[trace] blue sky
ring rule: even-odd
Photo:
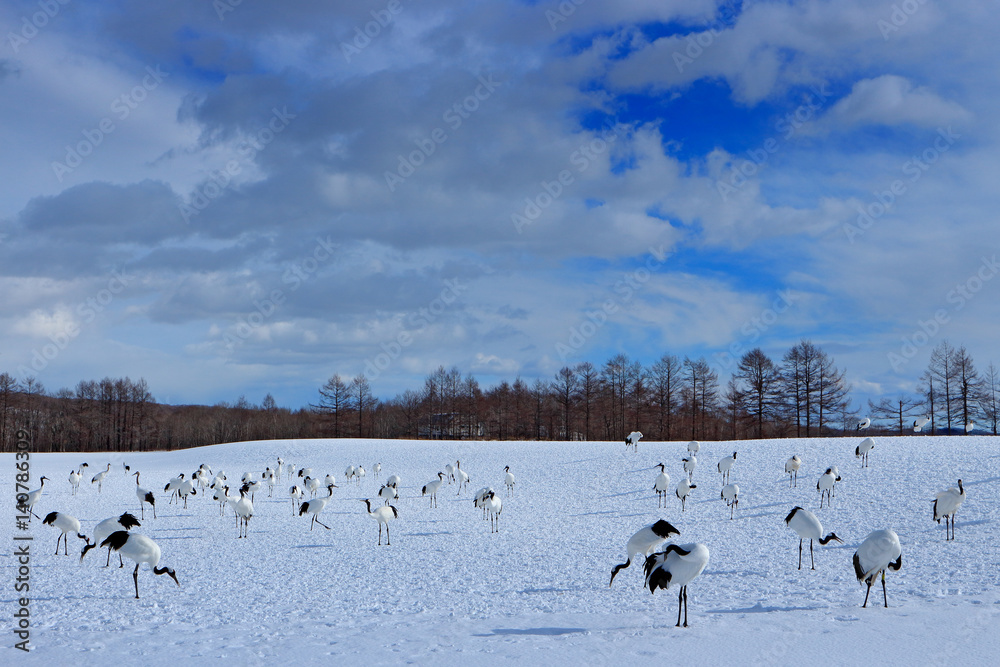
[[[262,2],[233,4],[181,0],[171,3],[70,3],[43,17],[36,2],[6,2],[0,9],[0,146],[0,371],[36,376],[50,391],[107,375],[146,378],[156,399],[174,403],[211,403],[273,394],[283,406],[302,407],[332,373],[351,377],[379,364],[371,385],[380,397],[418,386],[440,364],[474,374],[486,385],[516,377],[550,379],[564,363],[601,362],[619,351],[648,364],[665,353],[709,358],[725,381],[733,354],[759,345],[776,358],[805,337],[831,352],[861,398],[912,390],[932,347],[943,339],[966,347],[981,367],[997,359],[1000,280],[995,281],[998,82],[995,14],[977,2],[920,2],[901,14],[893,2],[582,2],[570,13],[558,2]]]

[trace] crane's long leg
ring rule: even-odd
[[[137,575],[139,568],[139,563],[137,563],[134,570],[133,575],[134,582],[136,595],[135,596],[136,599],[139,599],[138,590]]]
[[[814,558],[813,553],[813,541],[811,538],[810,543],[810,548],[811,566],[811,570],[815,570]]]
[[[802,538],[800,538],[799,547],[799,560],[798,569],[801,570],[802,554]]]
[[[677,622],[675,627],[680,627],[681,623],[681,613],[683,601],[683,587],[679,590],[678,603],[678,615]]]
[[[391,545],[389,534],[388,522],[386,525],[387,542],[387,546]]]
[[[886,609],[887,607],[887,599],[885,581],[885,573],[883,570],[881,580],[882,578],[882,583],[884,599],[884,605]]]
[[[867,603],[870,592],[871,584],[869,580],[867,587],[866,595],[865,600],[862,608],[866,608]]]
[[[685,585],[682,589],[684,600],[684,627],[688,627],[688,599],[687,588]]]

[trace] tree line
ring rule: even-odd
[[[925,416],[930,420],[923,433],[962,433],[972,423],[978,432],[997,433],[1000,374],[992,363],[980,374],[967,350],[942,341],[934,350],[914,390],[868,402],[866,408],[853,407],[845,371],[821,348],[804,339],[775,361],[759,348],[744,353],[724,387],[707,360],[665,354],[647,367],[621,353],[599,366],[586,362],[561,368],[551,379],[528,382],[519,377],[483,389],[473,375],[442,367],[425,378],[423,386],[380,401],[364,374],[349,378],[334,374],[318,391],[317,402],[297,410],[279,407],[269,393],[258,406],[241,396],[236,402],[205,406],[172,406],[155,402],[144,379],[106,378],[49,394],[34,377],[19,381],[7,373],[0,374],[0,440],[4,451],[13,451],[16,430],[28,430],[35,451],[140,451],[174,449],[243,440],[320,437],[527,440],[622,440],[629,431],[639,430],[651,441],[827,436],[854,432],[862,413],[872,419],[871,433],[911,433],[914,419]]]

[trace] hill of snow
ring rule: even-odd
[[[32,490],[42,474],[50,479],[34,511],[70,513],[80,519],[87,535],[100,520],[128,511],[139,514],[134,477],[124,476],[122,460],[141,473],[143,486],[157,493],[157,519],[148,514],[139,530],[161,545],[164,565],[175,568],[181,587],[143,566],[139,573],[140,601],[133,598],[132,566],[104,568],[105,552],[95,549],[80,563],[81,540],[70,537],[70,557],[53,554],[58,531],[34,518],[29,532],[16,531],[12,502],[4,503],[3,602],[8,625],[16,604],[13,535],[31,535],[31,654],[16,650],[10,631],[0,652],[3,664],[54,664],[55,660],[157,665],[202,658],[226,658],[257,664],[265,660],[333,658],[335,664],[495,664],[508,659],[559,664],[620,664],[682,658],[689,664],[784,664],[813,659],[843,664],[1000,664],[1000,532],[1000,437],[877,437],[869,468],[862,469],[853,452],[861,437],[702,443],[694,491],[683,514],[675,496],[659,511],[652,484],[663,461],[673,489],[681,477],[686,443],[640,442],[638,453],[626,452],[623,443],[471,442],[328,440],[248,442],[171,452],[135,454],[41,454],[31,457]],[[337,476],[339,487],[320,518],[332,528],[309,530],[309,517],[294,516],[284,475],[271,496],[258,492],[247,539],[238,539],[234,513],[200,494],[180,508],[161,491],[169,478],[205,463],[226,473],[234,489],[243,472],[276,467],[276,458]],[[621,571],[609,589],[610,569],[625,560],[625,544],[632,533],[661,517],[681,530],[675,543],[703,542],[712,554],[706,570],[689,586],[690,628],[676,628],[676,590],[652,594],[642,587],[641,563]],[[877,587],[866,609],[850,559],[870,530],[894,528],[902,543],[903,569],[887,574],[888,610]],[[815,547],[816,571],[797,570],[798,538],[782,521],[795,504],[812,510],[845,544]],[[371,466],[380,460],[385,477],[400,474],[399,518],[391,526],[392,546],[376,546],[378,528],[359,500],[378,494]],[[955,542],[945,542],[944,525],[932,521],[931,500],[962,477],[969,496],[957,516]],[[439,492],[439,509],[420,496],[420,488],[457,459],[472,478],[468,492],[447,484]],[[499,534],[492,534],[471,501],[475,490],[490,484],[504,501]],[[721,498],[716,462],[735,451],[739,453],[731,478],[742,490],[734,521]],[[842,478],[831,507],[820,510],[816,479],[830,465],[838,465]],[[790,488],[782,465],[794,453],[803,457],[797,488]],[[67,474],[85,460],[90,466],[78,495],[72,497]],[[14,456],[0,456],[2,488],[14,489]],[[362,464],[369,473],[359,486],[343,479],[345,467]],[[113,464],[100,496],[89,478],[109,462]],[[517,477],[515,494],[508,498],[503,483],[506,464]]]

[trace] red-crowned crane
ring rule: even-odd
[[[301,504],[299,510],[299,517],[306,513],[312,514],[312,519],[310,523],[310,532],[313,528],[315,523],[318,523],[329,531],[329,527],[318,519],[318,516],[329,502],[332,497],[332,492],[334,488],[340,488],[331,484],[327,485],[328,491],[328,496],[312,499]]]
[[[732,455],[723,458],[717,465],[718,472],[722,475],[722,480],[724,485],[729,483],[730,473],[736,462],[737,452],[734,451]]]
[[[139,599],[137,577],[140,564],[147,562],[155,575],[168,574],[175,582],[179,586],[175,571],[171,568],[165,567],[157,567],[161,557],[160,547],[152,540],[146,536],[125,531],[116,531],[104,540],[100,546],[107,547],[119,552],[119,554],[137,563],[133,573],[135,588],[135,599]]]
[[[820,477],[817,483],[817,489],[820,493],[821,497],[821,505],[820,509],[822,509],[824,496],[826,497],[828,506],[830,505],[833,490],[836,482],[841,481],[841,477],[835,471],[833,467],[826,470]]]
[[[18,507],[25,510],[29,515],[29,522],[31,514],[32,515],[40,519],[42,518],[33,512],[33,507],[41,496],[44,487],[44,483],[49,479],[43,475],[40,479],[40,487],[37,489],[26,494],[23,504],[19,505]]]
[[[632,431],[625,439],[625,445],[627,450],[631,446],[637,454],[638,448],[638,444],[639,440],[643,437],[642,433],[638,431]]]
[[[438,491],[444,482],[445,477],[443,472],[438,472],[438,479],[430,481],[422,487],[421,492],[422,496],[426,495],[430,495],[430,507],[435,507],[436,503],[436,496]]]
[[[393,505],[388,505],[376,508],[373,512],[371,508],[369,499],[361,499],[366,505],[368,515],[374,519],[379,525],[379,534],[378,545],[381,546],[381,539],[382,525],[384,524],[386,528],[387,542],[387,546],[391,545],[389,538],[389,521],[398,518],[398,511]]]
[[[503,502],[491,489],[485,498],[483,504],[491,524],[491,533],[499,533],[499,519],[502,512]]]
[[[697,466],[697,459],[695,454],[691,453],[682,459],[683,464],[683,468],[688,477],[688,481],[693,481],[693,475]]]
[[[92,484],[97,482],[98,486],[99,494],[101,491],[103,482],[109,472],[111,467],[110,463],[108,463],[106,470],[97,473],[92,479]]]
[[[689,482],[687,478],[682,478],[678,484],[675,492],[677,497],[682,501],[682,512],[685,512],[686,498],[690,495],[690,491],[697,488],[697,486]]]
[[[139,527],[142,524],[131,514],[126,512],[119,516],[106,519],[98,523],[95,527],[93,533],[94,538],[92,543],[89,542],[83,549],[80,556],[81,562],[89,550],[96,547],[114,532],[122,530],[128,531],[135,527]],[[108,548],[108,555],[105,567],[109,566],[112,549]],[[123,562],[120,555],[120,567],[123,567]]]
[[[658,498],[658,507],[666,507],[666,499],[670,484],[670,477],[665,471],[665,465],[661,463],[656,466],[660,468],[660,472],[655,479],[653,489],[656,493]]]
[[[869,467],[869,453],[875,446],[875,442],[871,437],[867,437],[856,447],[855,456],[861,459],[861,467]]]
[[[786,461],[784,469],[790,478],[789,483],[790,488],[794,486],[797,487],[797,472],[799,471],[802,462],[800,457],[796,454]]]
[[[514,474],[510,472],[510,467],[506,465],[504,469],[505,473],[505,484],[507,488],[508,496],[513,495],[515,480]]]
[[[671,537],[680,535],[679,531],[670,523],[662,519],[652,524],[640,529],[630,537],[626,545],[627,557],[626,562],[616,565],[612,570],[609,587],[613,584],[613,580],[619,571],[629,567],[638,556],[646,557]]]
[[[943,517],[945,521],[946,527],[946,540],[955,540],[954,527],[955,514],[966,498],[966,493],[960,478],[958,481],[958,488],[952,487],[942,492],[938,493],[933,504],[933,510],[934,520],[939,523]],[[948,537],[948,531],[949,517],[951,524],[951,538]]]
[[[149,503],[153,509],[154,519],[156,518],[155,509],[155,500],[153,494],[139,485],[140,471],[136,471],[134,474],[136,477],[136,495],[140,503],[141,517],[144,521],[144,504]]]
[[[43,525],[51,525],[60,530],[60,534],[57,538],[57,542],[55,554],[58,555],[58,546],[60,539],[64,539],[64,555],[68,555],[68,533],[75,533],[79,539],[83,539],[89,546],[89,539],[84,535],[80,533],[81,527],[79,520],[72,516],[64,513],[56,512],[50,512],[43,520]]]
[[[855,573],[859,583],[867,584],[866,598],[862,607],[866,607],[871,587],[877,576],[881,573],[884,601],[884,606],[888,607],[885,583],[885,572],[887,568],[897,572],[901,568],[902,564],[901,546],[897,534],[889,529],[873,531],[869,534],[855,553],[853,559]]]
[[[798,569],[801,570],[802,562],[802,543],[804,539],[810,539],[810,547],[811,569],[815,570],[813,551],[813,540],[817,541],[824,546],[832,541],[843,542],[836,534],[832,532],[824,536],[822,526],[815,514],[796,505],[785,518],[786,525],[794,531],[800,537],[799,546],[799,560]]]
[[[644,567],[646,578],[646,585],[653,594],[659,588],[667,590],[672,586],[679,586],[677,627],[681,627],[681,607],[684,609],[684,627],[688,627],[687,616],[687,585],[703,571],[709,560],[709,549],[702,543],[691,543],[682,545],[670,544],[663,552],[654,554],[647,558]]]
[[[731,521],[734,517],[734,512],[738,505],[740,489],[737,483],[731,483],[724,486],[719,497],[724,500],[726,504],[731,510]]]

